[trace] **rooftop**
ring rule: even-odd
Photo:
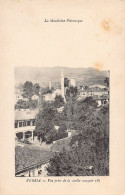
[[[82,89],[78,90],[80,91],[83,92],[81,91],[86,92],[95,92],[108,91],[107,87],[103,88],[102,88],[95,86],[96,87],[91,87],[86,89]]]
[[[17,172],[28,167],[49,161],[49,160],[52,156],[52,152],[45,150],[40,149],[42,148],[31,146],[25,145],[24,147],[16,146],[15,149],[15,171]]]
[[[15,110],[15,120],[24,120],[35,119],[36,117],[37,112],[38,114],[38,110],[30,110],[26,109],[28,110]]]

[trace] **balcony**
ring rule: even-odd
[[[35,126],[23,126],[25,127],[21,127],[15,128],[15,131],[16,133],[30,131],[34,131],[35,130]]]

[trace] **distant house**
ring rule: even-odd
[[[93,98],[98,104],[98,106],[104,105],[108,103],[109,103],[109,95],[104,95],[106,96],[99,96],[101,97],[95,96],[93,96]]]
[[[16,104],[19,100],[23,100],[23,96],[22,96],[20,91],[17,91],[15,97],[15,102]]]
[[[95,85],[91,86],[89,88],[85,89],[83,88],[79,89],[79,95],[78,99],[80,99],[92,96],[99,96],[108,95],[109,93],[109,89],[105,86],[98,85]]]
[[[28,101],[28,98],[24,98],[22,95],[22,91],[18,90],[16,90],[15,95],[15,102],[16,104],[19,100]]]
[[[61,89],[57,89],[55,90],[51,93],[48,93],[43,95],[43,99],[46,101],[54,101],[54,100],[56,96],[57,95],[61,95],[62,94]]]
[[[50,102],[55,100],[53,99],[55,98],[53,98],[51,93],[48,93],[43,95],[43,100],[46,101],[50,101]]]

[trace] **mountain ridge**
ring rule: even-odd
[[[104,86],[104,81],[105,79],[108,75],[108,71],[104,70],[103,71],[99,71],[94,68],[90,67],[86,68],[79,68],[61,67],[16,67],[15,70],[15,85],[17,86],[21,83],[23,84],[24,82],[29,81],[33,82],[34,83],[41,83],[39,84],[43,87],[47,87],[50,81],[52,82],[52,86],[59,86],[60,84],[60,80],[61,72],[63,69],[64,77],[67,77],[69,80],[71,77],[75,77],[76,83],[76,85],[86,85],[99,84],[103,84]]]

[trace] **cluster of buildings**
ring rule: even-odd
[[[16,145],[18,149],[18,151],[16,152],[18,164],[20,164],[20,167],[19,166],[17,167],[16,165],[16,176],[36,176],[41,175],[40,171],[46,174],[45,167],[48,163],[49,157],[44,161],[43,159],[44,159],[40,151],[39,151],[37,156],[36,153],[32,151],[28,148],[25,149],[25,153],[27,151],[26,157],[27,156],[29,157],[25,159],[24,160],[25,155],[24,154],[23,146],[20,147],[18,143],[17,135],[21,133],[22,135],[22,141],[24,142],[26,138],[26,134],[29,133],[30,141],[32,143],[34,143],[35,139],[34,134],[35,128],[35,124],[36,116],[38,112],[38,109],[34,110],[26,110],[20,109],[22,110],[15,110],[15,125],[14,123],[15,131],[15,135]],[[77,99],[79,100],[83,99],[87,97],[91,97],[97,102],[99,107],[100,106],[106,104],[109,102],[109,89],[107,86],[99,85],[91,85],[93,86],[86,87],[86,88],[82,86],[78,88]],[[64,82],[64,75],[62,71],[60,79],[61,88],[59,89],[52,90],[51,87],[51,81],[49,84],[49,90],[50,92],[43,95],[43,99],[46,101],[54,101],[56,95],[61,95],[64,99],[65,103],[66,101],[66,91],[67,87],[65,87]],[[76,87],[76,82],[74,77],[70,78],[69,86]],[[24,99],[19,91],[16,94],[16,102],[20,100],[24,100]],[[68,133],[68,137],[72,136],[73,131],[69,130],[66,132]],[[61,113],[64,110],[61,106],[57,111]],[[36,99],[40,98],[36,95],[32,97],[32,99]],[[22,168],[21,160],[23,159],[24,166]],[[55,126],[55,129],[57,130],[60,128],[57,126]],[[32,153],[30,158],[29,154]],[[26,162],[30,162],[27,165]],[[33,159],[31,157],[34,155]],[[21,158],[21,159],[18,158],[22,157]]]
[[[109,88],[107,86],[103,85],[93,85],[86,88],[83,86],[78,87],[77,99],[80,100],[90,96],[97,101],[99,106],[105,102],[108,102],[109,100]],[[63,72],[61,72],[60,83],[61,87],[56,89],[52,90],[52,85],[50,80],[49,85],[49,91],[43,95],[43,100],[48,101],[54,101],[54,100],[57,95],[61,95],[64,99],[65,103],[66,101],[66,91],[68,87],[65,87],[65,80]],[[16,103],[20,100],[28,101],[27,100],[27,99],[23,97],[20,91],[18,89],[16,92]],[[69,81],[69,87],[76,87],[76,82],[74,77],[71,77]],[[40,96],[34,95],[32,96],[32,100],[38,100]]]
[[[65,103],[66,101],[65,96],[66,92],[66,88],[64,84],[65,81],[64,82],[64,78],[65,80],[63,72],[62,70],[60,80],[61,88],[59,89],[55,89],[54,91],[50,92],[43,95],[43,99],[46,101],[54,101],[54,100],[56,96],[57,95],[61,95],[64,99]],[[75,79],[74,77],[71,77],[69,81],[69,86],[73,86],[74,88],[76,86]],[[49,90],[51,91],[51,80],[49,83]]]
[[[19,100],[28,101],[28,98],[24,98],[22,95],[22,94],[18,89],[15,96],[15,105]],[[33,95],[31,99],[34,100],[38,100],[39,98],[39,96],[37,95]]]
[[[25,132],[30,131],[32,135],[32,141],[33,139],[33,133],[35,129],[35,119],[38,112],[38,109],[34,110],[26,110],[20,109],[22,110],[15,110],[15,132],[16,134],[22,132],[23,134],[23,140],[25,140]],[[87,97],[92,97],[98,104],[98,106],[100,106],[108,103],[109,101],[109,89],[107,86],[99,85],[91,85],[93,86],[85,87],[82,86],[78,88],[77,99],[79,100],[83,99]],[[60,79],[61,88],[59,89],[51,90],[51,83],[50,81],[49,86],[50,92],[43,95],[43,99],[46,101],[52,101],[55,99],[56,95],[61,95],[64,99],[65,103],[66,101],[66,97],[65,99],[66,91],[67,87],[65,87],[64,82],[64,75],[62,71]],[[75,87],[76,86],[76,82],[74,77],[70,78],[69,86]],[[59,107],[57,111],[61,113],[63,111],[63,107]],[[19,93],[15,95],[17,95],[17,99],[23,98]],[[38,97],[34,97],[34,95],[32,98],[38,99]]]
[[[109,87],[108,87],[104,85],[94,85],[90,86],[86,88],[83,86],[82,86],[78,88],[77,99],[79,100],[83,99],[87,97],[93,97],[93,99],[97,101],[98,105],[98,106],[103,105],[109,102]],[[57,95],[61,95],[64,99],[65,103],[66,101],[66,97],[65,99],[67,87],[64,86],[64,75],[62,71],[61,75],[61,79],[60,77],[61,83],[61,88],[59,89],[54,89],[56,90],[52,91],[51,90],[51,81],[49,85],[49,90],[52,92],[47,93],[43,95],[43,99],[46,101],[54,101],[54,100],[56,96]],[[70,78],[70,81],[69,86],[75,87],[76,86],[76,82],[74,77]]]
[[[83,87],[82,86],[79,90],[78,99],[79,100],[83,99],[87,97],[91,97],[98,103],[98,107],[99,106],[103,105],[109,102],[109,88],[107,86],[99,85],[93,85],[91,86],[86,88],[86,89]]]
[[[25,139],[25,132],[30,131],[32,135],[32,142],[33,140],[33,133],[35,129],[35,119],[38,112],[38,109],[32,110],[26,110],[20,109],[22,110],[15,110],[15,132],[16,134],[22,132],[23,134],[23,142]],[[98,106],[100,106],[108,103],[109,101],[109,89],[107,86],[99,85],[91,85],[93,86],[85,87],[82,86],[78,88],[77,99],[79,100],[83,99],[87,97],[92,97],[98,104]],[[50,81],[49,86],[50,92],[43,95],[43,99],[46,101],[52,101],[55,99],[56,95],[61,95],[64,99],[65,103],[66,101],[66,97],[65,99],[66,91],[67,87],[65,87],[64,80],[64,75],[62,71],[60,79],[61,87],[60,89],[51,90],[51,83]],[[76,85],[76,83],[75,78],[71,77],[69,81],[69,86],[75,87]],[[59,107],[57,111],[61,113],[63,111],[63,107]],[[17,95],[17,99],[23,98],[19,93],[15,95]],[[32,98],[38,99],[38,97],[34,97],[34,95]]]

